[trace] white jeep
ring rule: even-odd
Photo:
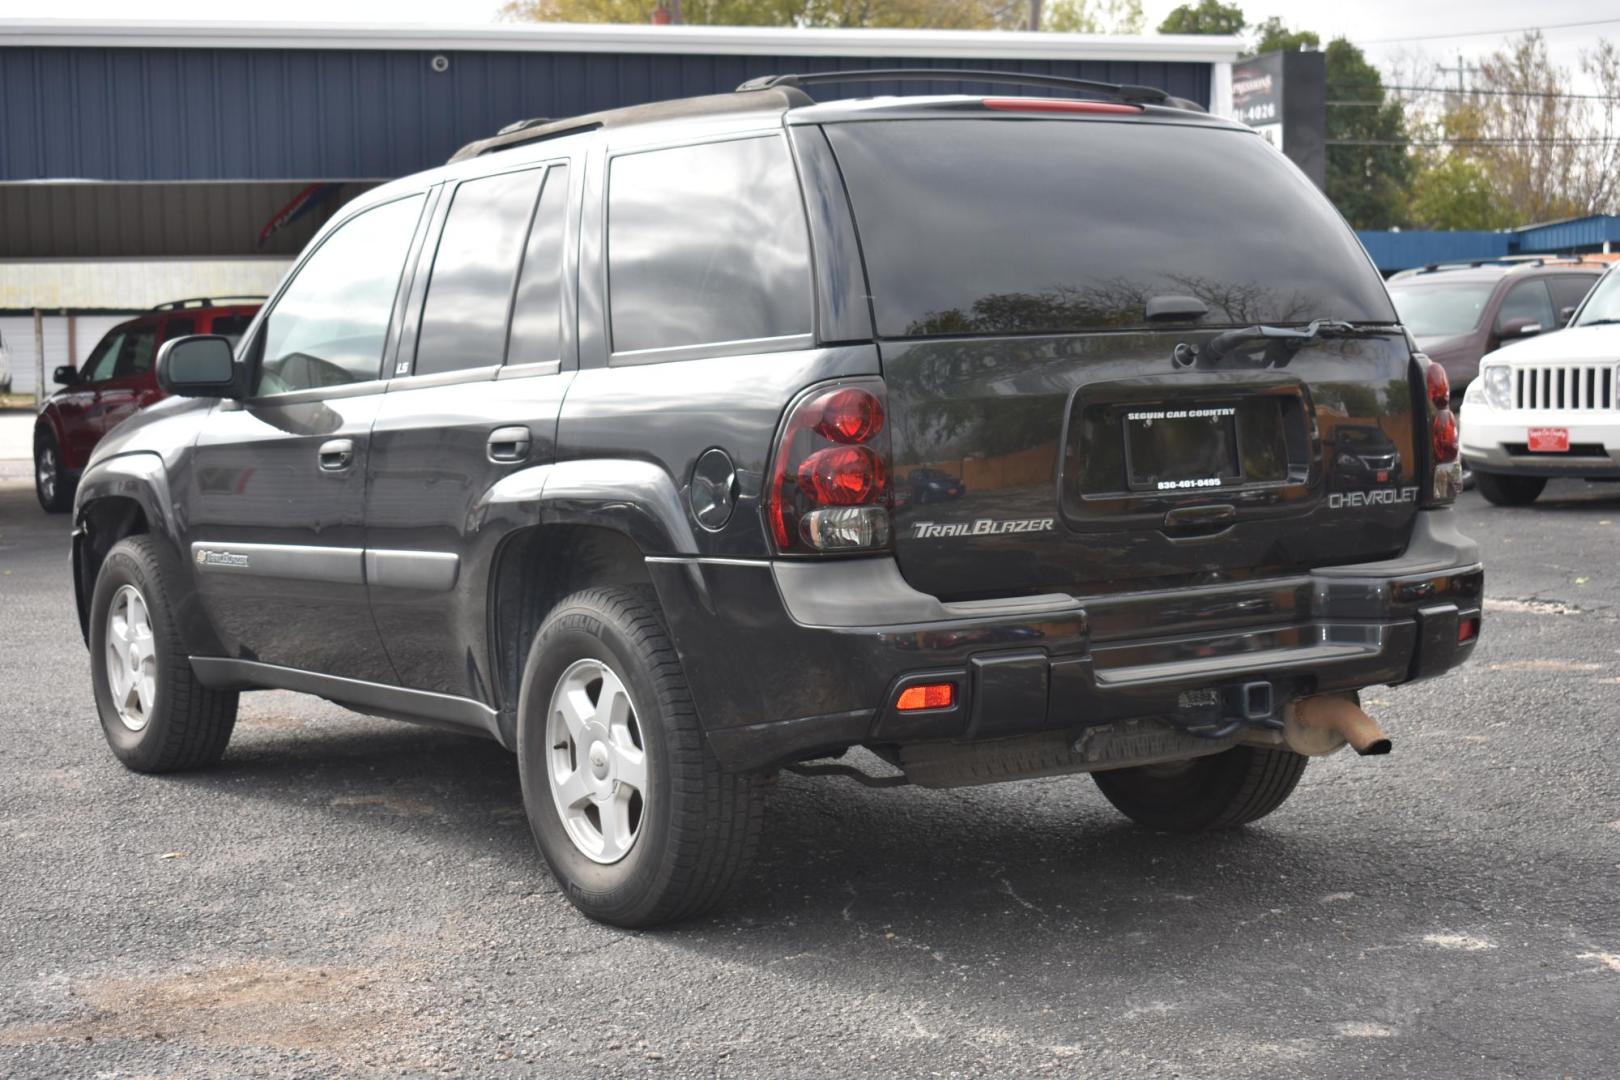
[[[1620,312],[1620,267],[1618,263],[1593,287],[1565,329],[1513,343],[1486,355],[1480,362],[1479,377],[1469,385],[1460,418],[1461,457],[1466,467],[1471,469],[1482,496],[1495,505],[1524,505],[1535,501],[1551,477],[1620,481]]]

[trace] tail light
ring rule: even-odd
[[[768,524],[777,550],[784,553],[844,552],[886,548],[890,538],[889,440],[881,383],[875,380],[811,389],[790,409],[773,458],[766,507]]]
[[[1451,394],[1448,376],[1442,366],[1420,353],[1415,355],[1422,369],[1427,408],[1430,460],[1433,470],[1431,483],[1424,503],[1425,507],[1440,507],[1453,503],[1462,485],[1462,468],[1459,460],[1460,442],[1458,418],[1451,406]]]

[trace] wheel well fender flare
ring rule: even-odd
[[[697,541],[684,498],[675,480],[659,465],[643,460],[609,458],[563,461],[518,471],[503,478],[487,492],[482,506],[484,522],[516,529],[532,525],[586,525],[624,533],[645,556],[698,554]]]
[[[167,473],[162,457],[154,452],[140,451],[106,457],[87,468],[80,480],[75,497],[71,556],[75,596],[81,628],[88,644],[89,605],[99,567],[114,543],[132,534],[150,533],[162,538],[178,554],[182,549],[175,527]]]

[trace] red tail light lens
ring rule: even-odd
[[[815,432],[832,441],[850,445],[863,443],[877,433],[883,426],[884,414],[882,403],[876,396],[860,388],[849,388],[828,394],[821,405],[821,414],[815,425]]]
[[[807,458],[798,470],[799,488],[819,504],[831,506],[855,506],[868,503],[885,485],[885,472],[882,460],[867,446],[843,446],[818,450]]]
[[[846,385],[808,394],[790,411],[773,459],[766,508],[767,521],[777,550],[789,554],[886,548],[889,541],[888,435],[880,382],[861,385]]]
[[[1447,408],[1439,412],[1434,418],[1431,429],[1431,438],[1434,460],[1437,465],[1445,465],[1457,461],[1459,454],[1459,427],[1455,412]]]
[[[1430,403],[1435,410],[1449,410],[1451,397],[1448,377],[1443,367],[1439,364],[1431,361],[1425,370],[1425,381],[1427,393]]]

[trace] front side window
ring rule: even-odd
[[[812,291],[807,228],[796,176],[784,139],[775,135],[627,154],[614,158],[610,166],[608,204],[608,258],[612,347],[615,353],[796,335],[810,332]]]
[[[420,376],[501,364],[505,353],[507,316],[531,215],[545,170],[532,169],[464,181],[456,188],[434,258],[418,338],[414,373]]]
[[[111,378],[118,358],[122,351],[126,335],[124,329],[120,328],[109,332],[98,344],[92,352],[82,369],[82,380],[88,382],[99,382]]]
[[[124,378],[139,376],[150,371],[155,357],[156,327],[150,324],[132,327],[127,333],[114,372],[115,377]]]
[[[274,394],[377,379],[400,276],[424,199],[419,194],[364,211],[340,225],[302,265],[267,317],[260,337],[262,361],[255,380],[255,395]]]
[[[1518,321],[1538,325],[1542,331],[1552,330],[1558,325],[1546,284],[1539,280],[1520,282],[1509,291],[1497,314],[1496,329],[1501,333],[1511,322]]]

